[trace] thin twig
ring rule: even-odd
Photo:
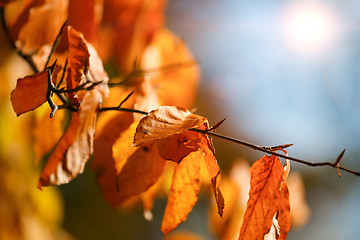
[[[48,102],[51,109],[52,110],[50,114],[50,118],[52,118],[57,110],[58,110],[58,106],[56,105],[52,99],[52,92],[51,87],[55,88],[55,87],[52,81],[52,77],[54,69],[56,65],[56,60],[53,65],[50,67],[46,69],[46,70],[48,74],[48,85],[46,97],[47,101]]]
[[[138,77],[145,76],[143,75],[155,72],[162,72],[171,71],[181,67],[186,67],[191,66],[199,62],[193,60],[193,61],[183,62],[172,64],[166,65],[159,67],[151,68],[142,70],[135,67],[136,63],[134,66],[133,70],[128,74],[124,76],[122,81],[118,82],[109,82],[107,86],[112,87],[122,85],[129,85],[129,82],[134,79]]]
[[[57,36],[56,37],[55,41],[53,43],[51,51],[48,57],[44,67],[44,71],[46,69],[49,62],[53,53],[54,53],[56,46],[57,46],[64,29],[69,19],[68,17],[61,27]]]
[[[335,162],[310,162],[289,156],[284,155],[273,151],[274,150],[268,150],[273,148],[275,147],[263,147],[240,140],[213,132],[209,132],[206,130],[204,130],[192,128],[190,130],[198,132],[209,135],[226,140],[242,145],[249,147],[253,149],[280,157],[286,159],[303,164],[314,167],[317,166],[329,166],[343,170],[358,176],[360,176],[360,172],[356,171],[340,166],[339,167],[339,162],[343,156],[345,152],[345,149],[340,153],[337,159],[340,159],[340,160],[336,160]]]
[[[360,172],[356,171],[340,166],[339,167],[339,163],[345,153],[345,149],[340,153],[335,162],[311,162],[300,159],[275,152],[277,150],[285,148],[292,146],[292,144],[288,144],[280,145],[272,147],[266,147],[258,146],[254,144],[241,140],[214,132],[207,130],[203,130],[195,128],[188,129],[197,132],[215,137],[242,145],[253,149],[259,151],[280,157],[286,159],[306,165],[314,167],[319,166],[328,166],[346,171],[357,176],[360,176]],[[143,114],[148,116],[148,112],[146,112],[134,109],[114,107],[110,107],[106,108],[103,108],[99,111],[110,111],[108,110],[124,111]]]

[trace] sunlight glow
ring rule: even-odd
[[[305,3],[293,6],[288,9],[285,15],[284,22],[284,30],[287,39],[292,46],[302,51],[318,52],[318,51],[326,49],[334,40],[337,27],[337,23],[334,14],[324,6]]]

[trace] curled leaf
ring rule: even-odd
[[[80,111],[74,113],[70,124],[51,155],[41,174],[38,186],[40,189],[44,186],[53,185],[58,185],[67,183],[79,174],[83,172],[86,163],[93,151],[93,140],[95,132],[95,123],[100,101],[101,103],[102,95],[97,91],[89,91],[82,101]]]
[[[164,106],[152,111],[148,115],[141,119],[136,131],[134,138],[134,146],[138,146],[144,143],[154,140],[165,138],[172,135],[176,134],[180,134],[186,131],[191,128],[197,127],[207,121],[207,119],[201,116],[194,114],[187,110],[183,108],[170,106]]]
[[[157,140],[159,151],[160,156],[165,159],[174,161],[178,163],[185,157],[189,155],[192,152],[198,151],[200,147],[199,144],[201,141],[201,136],[199,133],[192,131],[187,131],[181,134],[177,134],[170,136],[166,138]]]
[[[66,81],[67,85],[67,89],[73,89],[77,87],[80,83],[82,77],[87,73],[89,65],[89,57],[90,57],[87,45],[83,36],[80,32],[76,31],[72,26],[68,26],[67,33],[68,38],[69,50],[68,64],[69,66],[67,70],[67,79]],[[76,92],[68,93],[69,100],[75,105],[79,106],[79,101],[75,97]]]

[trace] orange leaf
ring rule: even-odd
[[[69,50],[69,54],[68,58],[69,66],[67,70],[67,89],[72,89],[78,86],[80,82],[82,77],[87,73],[89,65],[89,57],[90,57],[87,45],[83,36],[80,32],[76,31],[72,26],[68,26],[67,34],[68,38]],[[74,105],[78,105],[80,103],[75,98],[75,93],[69,93],[68,96],[71,101]]]
[[[201,135],[199,133],[192,131],[187,131],[181,134],[177,134],[170,136],[166,138],[157,140],[159,151],[160,156],[165,159],[174,161],[178,163],[185,157],[189,155],[192,152],[198,151],[200,147],[198,143],[202,141],[200,139]]]
[[[158,154],[158,150],[155,143],[151,143],[144,146],[138,148],[128,159],[121,172],[115,176],[117,185],[117,200],[120,203],[125,200],[136,195],[138,195],[144,192],[152,186],[158,179],[161,176],[165,162]]]
[[[223,215],[224,203],[224,199],[221,192],[219,188],[221,177],[220,172],[220,168],[217,162],[213,147],[212,146],[211,140],[206,136],[202,136],[202,145],[205,162],[208,172],[211,178],[211,183],[218,209],[218,213],[221,217]]]
[[[24,113],[35,109],[40,106],[46,101],[46,97],[48,86],[48,74],[47,69],[41,72],[33,75],[18,79],[17,82],[16,88],[12,91],[11,96],[11,100],[13,108],[17,115],[18,116]],[[53,73],[53,77],[52,79],[55,84],[56,82],[57,75],[61,68],[59,66],[55,66]]]
[[[159,69],[159,71],[151,71],[146,74],[151,78],[152,85],[156,87],[157,94],[161,105],[168,105],[190,107],[193,103],[196,97],[196,92],[200,78],[200,70],[191,53],[184,42],[176,35],[167,29],[161,29],[155,33],[150,43],[146,48],[141,58],[143,69]]]
[[[201,151],[191,153],[191,154],[182,160],[182,162],[175,167],[171,188],[169,193],[168,200],[165,211],[161,226],[161,230],[165,236],[171,231],[175,229],[178,225],[186,220],[189,213],[193,208],[197,200],[197,196],[199,192],[200,188],[200,167]]]
[[[81,104],[81,107],[79,111],[74,113],[70,124],[65,133],[55,148],[44,168],[41,174],[38,186],[40,189],[44,186],[53,185],[58,185],[67,183],[79,174],[83,172],[86,163],[93,151],[93,139],[95,132],[95,123],[100,102],[101,102],[102,96],[98,91],[89,91],[85,96]]]
[[[170,106],[164,106],[152,111],[146,116],[142,118],[136,130],[134,138],[134,146],[138,146],[144,143],[154,140],[165,138],[172,135],[184,133],[186,131],[191,128],[197,127],[207,121],[207,119],[201,116],[194,114],[187,110],[183,108]]]
[[[23,54],[31,54],[35,52],[40,49],[44,45],[53,43],[61,27],[65,21],[67,17],[68,1],[60,0],[46,0],[46,2],[39,6],[31,8],[29,12],[29,19],[20,30],[16,44],[19,49],[21,49]]]
[[[97,131],[94,143],[94,160],[92,164],[92,170],[93,170],[98,184],[101,190],[103,196],[111,206],[116,207],[120,204],[117,198],[118,191],[116,187],[115,168],[112,149],[114,144],[118,138],[131,124],[133,120],[132,113],[122,112],[114,112],[105,112],[100,115],[97,128],[101,131]]]
[[[290,209],[289,196],[289,192],[288,187],[286,182],[284,182],[281,189],[280,196],[279,206],[277,218],[278,220],[280,230],[279,231],[280,235],[278,239],[283,240],[285,240],[290,229]]]
[[[69,23],[73,26],[78,30],[82,32],[87,40],[93,43],[96,38],[96,31],[101,20],[102,15],[103,1],[101,0],[79,0],[75,1],[69,1]]]
[[[49,117],[51,110],[46,105],[46,111],[36,116],[35,125],[33,130],[34,142],[34,146],[37,157],[40,159],[46,154],[49,153],[59,140],[63,133],[63,121],[65,117],[65,111],[57,111],[53,118]]]
[[[126,72],[131,70],[133,63],[142,53],[147,44],[151,41],[153,35],[157,31],[164,25],[164,14],[165,0],[145,1],[143,0],[131,1],[106,0],[108,1],[104,1],[104,6],[103,23],[113,26],[113,34],[115,43],[114,46],[114,53],[120,69]]]
[[[279,194],[282,177],[283,169],[281,162],[277,157],[272,155],[273,156],[265,156],[254,163],[250,170],[251,176],[249,198],[242,226],[240,230],[240,235],[239,239],[263,239],[265,234],[269,232],[272,222],[274,216],[278,210],[279,204]]]

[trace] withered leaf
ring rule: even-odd
[[[49,158],[41,174],[38,186],[40,189],[44,186],[53,185],[58,185],[67,183],[79,174],[83,172],[86,163],[93,151],[93,140],[95,132],[95,123],[100,102],[101,102],[102,96],[98,91],[89,91],[85,96],[81,104],[81,107],[79,111],[74,113],[70,124]]]
[[[200,147],[199,143],[201,142],[201,134],[193,131],[187,131],[181,134],[177,134],[170,136],[166,138],[157,140],[159,151],[160,156],[165,159],[174,161],[178,163],[185,157],[189,155],[192,152],[198,151]]]
[[[213,147],[212,146],[211,139],[206,136],[202,136],[202,139],[201,139],[204,157],[207,170],[211,178],[211,183],[214,194],[218,209],[218,214],[223,217],[223,210],[225,205],[223,196],[219,188],[221,177],[220,172],[220,168],[217,162]]]
[[[68,26],[67,32],[69,49],[68,64],[69,66],[67,70],[67,77],[66,81],[67,85],[67,89],[73,89],[77,87],[80,83],[82,76],[86,75],[89,65],[89,57],[90,57],[88,48],[83,35],[72,27]],[[79,106],[79,101],[75,97],[75,92],[73,93],[69,93],[68,96],[71,102],[75,105]]]
[[[288,187],[286,182],[284,182],[281,189],[280,196],[279,207],[277,217],[279,225],[279,231],[280,235],[278,239],[281,240],[285,240],[287,237],[288,233],[290,229],[290,209],[289,196],[289,192]]]
[[[193,208],[197,200],[197,196],[199,192],[200,188],[200,161],[202,157],[201,151],[191,153],[189,156],[188,156],[183,159],[181,163],[175,166],[175,168],[171,186],[165,211],[161,226],[161,230],[165,236],[171,231],[175,229],[178,225],[186,220],[189,213]]]
[[[43,104],[46,100],[46,96],[48,88],[48,74],[47,69],[41,72],[33,75],[18,79],[17,82],[16,88],[12,91],[11,96],[11,100],[14,111],[16,112],[18,116],[24,113],[35,109]],[[62,67],[56,65],[52,75],[52,79],[53,83],[56,83],[57,76]]]
[[[134,146],[138,146],[144,143],[154,140],[165,138],[172,135],[177,134],[183,133],[189,129],[197,127],[207,121],[207,119],[201,116],[194,114],[187,110],[183,108],[170,106],[164,106],[152,111],[146,116],[141,119],[136,131],[134,138]]]
[[[246,211],[244,217],[243,223],[240,230],[240,235],[239,239],[263,239],[265,234],[269,232],[275,214],[277,213],[279,205],[279,199],[280,187],[283,171],[283,167],[280,161],[276,156],[272,155],[273,156],[265,156],[254,163],[250,170],[251,176],[249,198]]]

